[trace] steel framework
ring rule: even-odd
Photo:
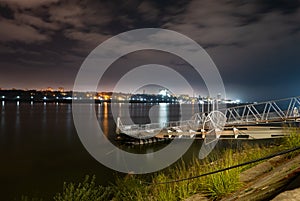
[[[293,97],[289,98],[264,102],[260,103],[251,104],[228,108],[219,110],[224,113],[227,118],[226,125],[237,125],[244,124],[248,125],[251,124],[268,123],[277,122],[296,121],[300,121],[300,97]]]

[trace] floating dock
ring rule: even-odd
[[[299,126],[300,118],[300,97],[294,97],[290,98],[246,105],[228,108],[221,108],[220,110],[203,113],[197,113],[192,116],[190,120],[171,122],[146,124],[142,125],[123,125],[119,116],[117,120],[117,133],[121,133],[138,140],[142,143],[151,143],[159,141],[161,139],[204,139],[208,136],[214,135],[215,138],[226,139],[268,139],[284,137],[288,135],[288,128],[284,128],[282,124],[290,124],[294,126]]]

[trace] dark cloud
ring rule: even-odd
[[[300,50],[300,1],[262,0],[252,1],[212,0],[144,1],[134,0],[130,1],[58,0],[0,0],[0,54],[1,60],[0,87],[34,87],[34,81],[27,82],[21,75],[13,76],[13,68],[20,74],[26,75],[40,84],[44,83],[64,85],[71,88],[76,73],[84,59],[95,47],[108,38],[122,32],[138,28],[159,27],[177,31],[190,37],[206,49],[219,68],[229,93],[238,96],[238,94],[246,98],[252,97],[244,91],[254,92],[257,88],[257,94],[263,94],[263,90],[271,90],[273,86],[281,87],[279,78],[291,88],[300,83],[298,78],[300,61],[297,55]],[[293,94],[291,89],[281,92],[282,96]],[[57,75],[49,79],[48,73]],[[275,89],[273,94],[280,93]],[[156,60],[161,60],[158,55]],[[67,76],[69,70],[71,76]]]
[[[5,5],[7,5],[12,8],[19,9],[28,9],[35,8],[41,6],[47,6],[52,4],[55,3],[59,2],[59,0],[25,0],[27,1],[19,0],[0,0],[0,4]]]
[[[258,6],[258,12],[265,13],[269,12],[273,12],[275,10],[282,12],[284,14],[289,14],[297,12],[299,7],[300,7],[300,3],[299,0],[291,0],[287,1],[283,0],[258,0],[256,1],[255,1]]]
[[[0,10],[1,16],[3,16],[5,18],[9,19],[13,19],[14,17],[14,11],[7,5],[1,5],[0,3]]]
[[[13,20],[1,20],[1,26],[2,28],[0,32],[0,41],[3,42],[17,41],[25,43],[42,42],[49,41],[50,39],[48,35],[42,33],[37,29],[29,25],[25,24],[20,24],[17,22]]]

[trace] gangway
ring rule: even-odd
[[[300,97],[293,97],[284,99],[269,101],[258,103],[249,104],[235,107],[220,109],[220,111],[224,113],[227,119],[226,126],[245,125],[263,124],[274,123],[279,123],[300,121],[300,112],[299,114],[300,106]]]
[[[117,133],[123,133],[134,138],[145,139],[153,137],[164,131],[168,134],[170,132],[179,136],[186,135],[192,136],[199,133],[208,133],[210,130],[215,129],[219,131],[222,131],[224,127],[231,127],[233,128],[243,126],[255,126],[264,124],[265,125],[273,123],[277,123],[300,122],[300,96],[296,97],[249,104],[226,108],[222,108],[217,111],[195,113],[190,120],[170,122],[160,123],[153,123],[141,125],[134,124],[130,125],[123,125],[119,116],[117,119]],[[232,132],[236,132],[234,128]]]

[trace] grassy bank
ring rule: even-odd
[[[218,170],[252,160],[260,158],[279,151],[295,147],[300,146],[300,134],[299,129],[294,128],[289,130],[290,136],[283,139],[280,145],[272,146],[247,146],[235,148],[228,148],[223,150],[213,151],[205,160],[200,160],[196,157],[187,165],[183,160],[174,167],[171,167],[154,174],[148,182],[141,176],[135,175],[128,175],[123,178],[116,178],[116,183],[106,187],[95,184],[95,176],[91,177],[87,176],[82,183],[65,183],[62,192],[58,193],[54,196],[53,200],[58,201],[75,201],[102,200],[127,201],[131,200],[138,201],[140,200],[157,201],[165,200],[172,201],[182,200],[189,197],[194,194],[200,193],[213,200],[217,200],[239,189],[244,184],[240,183],[239,176],[241,172],[255,165],[251,164],[241,167],[202,177],[190,180],[160,184],[165,182],[187,178]],[[24,196],[21,201],[39,200],[41,199],[30,199]],[[298,153],[291,153],[285,156],[290,159]]]

